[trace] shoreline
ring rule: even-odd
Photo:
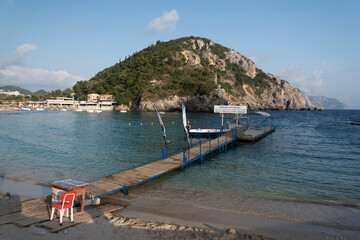
[[[306,199],[299,199],[293,198],[281,197],[262,195],[261,196],[255,195],[249,195],[242,193],[238,193],[243,197],[247,198],[262,199],[266,201],[270,201],[289,202],[303,204],[313,204],[321,206],[336,207],[342,207],[349,208],[360,209],[360,202],[357,204],[343,203],[339,203],[331,201],[325,201]],[[51,194],[51,189],[50,182],[42,182],[26,178],[8,176],[0,175],[0,193],[5,192],[2,187],[2,181],[8,181],[12,183],[20,183],[31,186],[38,186],[42,188],[49,189]],[[149,184],[152,185],[151,183],[146,183],[141,186],[147,187]],[[232,194],[227,192],[224,194]],[[45,196],[38,196],[43,198]],[[131,191],[135,191],[132,188]],[[156,187],[155,185],[152,187]]]
[[[10,193],[11,197],[13,195],[18,196],[21,201],[24,201],[43,197],[51,194],[51,187],[45,184],[34,181],[23,181],[24,179],[15,178],[7,177],[0,176],[0,193],[4,193],[6,192]]]
[[[111,216],[103,217],[98,217],[91,222],[77,225],[74,227],[67,229],[69,233],[76,233],[76,237],[85,236],[90,236],[91,229],[96,228],[93,225],[104,227],[109,229],[108,237],[116,237],[120,231],[131,239],[134,232],[147,239],[166,239],[174,235],[181,239],[197,239],[205,237],[209,239],[329,239],[358,239],[360,236],[360,229],[353,230],[322,226],[315,224],[295,222],[248,213],[236,211],[230,211],[226,209],[211,208],[204,206],[199,206],[193,203],[181,201],[181,199],[169,199],[143,194],[147,191],[148,185],[138,190],[132,190],[128,197],[124,197],[123,193],[116,193],[103,198],[101,203],[113,203],[123,205],[127,205],[127,208],[113,212]],[[0,184],[1,187],[7,186],[12,197],[21,201],[32,199],[26,193],[21,195],[15,193],[21,192],[26,188],[37,189],[35,198],[47,196],[46,191],[51,192],[51,188],[31,183],[26,183],[4,178],[0,178],[0,180],[6,180],[6,184]],[[12,239],[21,239],[25,236],[30,239],[37,239],[37,235],[31,232],[32,227],[28,228],[19,228],[14,225],[10,228],[6,228],[7,224],[0,227],[0,236],[11,228],[16,229]],[[51,239],[61,237],[62,232],[53,234],[45,231],[45,235]],[[0,206],[5,207],[1,203]]]

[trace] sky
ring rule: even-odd
[[[309,95],[335,98],[355,109],[360,109],[360,1],[344,0],[340,1],[324,0],[262,0],[182,1],[119,1],[45,0],[0,0],[0,86],[15,85],[34,91],[41,89],[48,90],[71,88],[78,80],[88,80],[98,72],[112,65],[129,55],[161,40],[166,41],[188,36],[204,37],[232,49],[253,60],[259,69],[277,76]]]

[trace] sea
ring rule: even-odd
[[[325,110],[323,111],[267,111],[272,117],[265,118],[259,115],[249,115],[250,125],[275,126],[275,132],[254,143],[239,142],[223,151],[210,154],[204,160],[164,175],[139,187],[144,195],[169,197],[195,203],[204,207],[228,209],[244,213],[304,223],[308,223],[360,231],[360,124],[360,110]],[[19,182],[46,185],[54,181],[64,179],[74,179],[87,182],[94,181],[102,177],[141,166],[161,159],[167,144],[167,154],[172,155],[184,150],[187,145],[180,112],[171,112],[161,115],[165,125],[167,135],[166,146],[156,114],[147,112],[104,112],[100,113],[47,111],[32,112],[0,112],[0,193],[4,179],[11,179]],[[187,116],[193,128],[213,128],[221,126],[221,119],[217,113],[188,113]],[[191,143],[196,144],[201,139],[193,138]],[[233,119],[225,118],[225,123]]]

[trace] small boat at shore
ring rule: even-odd
[[[122,113],[126,113],[128,111],[124,110],[119,111]]]
[[[61,109],[60,111],[64,112],[68,110],[66,109]]]
[[[92,109],[86,111],[89,113],[94,113],[94,110],[90,110]]]
[[[31,109],[29,108],[21,108],[20,111],[31,111]]]
[[[188,132],[189,136],[195,136],[214,137],[218,136],[224,133],[230,132],[231,130],[239,125],[239,121],[238,116],[240,114],[246,114],[247,112],[247,107],[245,106],[227,106],[215,105],[214,108],[214,112],[216,113],[220,113],[221,115],[221,128],[203,128],[191,129],[190,121],[187,121],[185,105],[183,103],[182,107],[184,128],[185,132]],[[236,116],[233,120],[233,122],[229,122],[227,128],[224,127],[224,115],[225,113],[236,114]]]
[[[199,129],[190,129],[189,131],[189,135],[192,136],[204,136],[204,137],[208,136],[213,137],[223,133],[229,132],[232,129],[203,129],[197,128]]]
[[[190,121],[187,121],[186,110],[184,103],[182,105],[182,116],[183,120],[184,130],[188,136],[201,136],[208,137],[206,136],[214,137],[225,132],[231,131],[230,130],[230,129],[223,130],[223,126],[219,129],[202,129],[204,128],[191,129]]]

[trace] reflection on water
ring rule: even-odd
[[[360,208],[360,127],[349,125],[355,119],[360,119],[360,111],[287,112],[273,111],[275,132],[257,143],[238,143],[237,147],[228,149],[225,153],[214,153],[203,162],[194,164],[182,171],[176,171],[149,183],[154,188],[159,187],[196,192],[201,191],[227,200],[229,205],[241,205],[249,199],[272,199],[313,202],[325,204],[343,204]],[[70,178],[85,181],[92,181],[101,177],[140,166],[160,159],[164,143],[157,118],[154,113],[132,113],[104,112],[100,114],[90,114],[86,112],[20,112],[9,114],[0,111],[1,130],[0,135],[0,175],[25,178],[46,183],[56,180]],[[168,113],[162,116],[168,133],[169,153],[175,153],[186,146],[180,113]],[[215,114],[197,113],[189,113],[188,117],[193,127],[217,127],[220,122],[219,116]],[[196,195],[190,194],[189,199],[198,200]],[[268,208],[273,212],[279,205]]]

